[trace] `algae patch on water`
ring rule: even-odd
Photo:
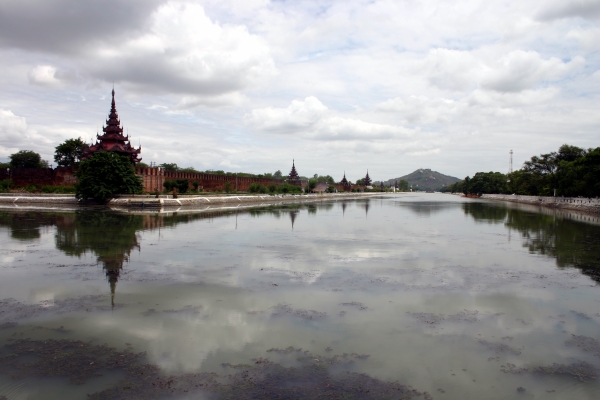
[[[153,399],[188,394],[201,393],[224,399],[245,399],[268,398],[296,399],[326,397],[331,398],[394,399],[432,398],[429,394],[397,382],[388,382],[348,370],[353,363],[369,356],[351,353],[326,357],[291,347],[284,349],[271,349],[267,352],[290,357],[295,365],[287,367],[266,358],[253,359],[247,364],[224,364],[222,373],[207,372],[176,375],[165,375],[158,366],[146,362],[146,353],[135,353],[129,347],[123,350],[76,340],[42,340],[20,339],[4,346],[0,358],[0,373],[7,374],[14,379],[25,379],[29,377],[66,377],[71,384],[82,384],[109,371],[121,372],[125,377],[109,388],[88,395],[89,399],[97,400],[112,399]]]

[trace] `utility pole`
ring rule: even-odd
[[[509,158],[509,169],[508,174],[510,175],[513,171],[513,150],[511,149],[509,153],[510,157]],[[510,182],[510,177],[508,177],[507,180],[507,182]]]

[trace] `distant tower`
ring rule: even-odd
[[[299,175],[296,170],[295,165],[295,160],[293,160],[293,165],[289,175],[288,176],[287,182],[294,185],[301,186],[301,180]]]
[[[364,179],[364,185],[366,186],[370,186],[372,181],[369,175],[368,171],[367,169],[367,173]]]
[[[510,154],[509,169],[509,174],[513,172],[513,150],[511,149],[509,153]]]

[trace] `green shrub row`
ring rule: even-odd
[[[300,186],[292,185],[288,183],[278,184],[270,184],[268,187],[262,184],[258,183],[252,183],[249,188],[249,193],[272,194],[297,194],[302,193],[302,189]]]

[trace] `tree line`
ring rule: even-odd
[[[499,172],[478,172],[472,178],[468,176],[461,181],[447,186],[442,189],[443,192],[463,193],[467,195],[494,194],[512,194],[542,196],[595,197],[600,196],[600,147],[585,149],[575,146],[564,144],[555,152],[534,156],[523,164],[522,168],[506,175]]]

